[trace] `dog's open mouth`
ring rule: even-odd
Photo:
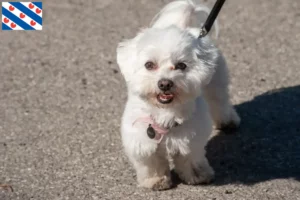
[[[173,101],[174,97],[174,95],[170,92],[163,92],[165,93],[161,93],[157,95],[157,99],[160,103],[165,104],[171,103]]]

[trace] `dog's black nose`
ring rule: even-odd
[[[167,91],[171,89],[172,88],[174,84],[171,80],[167,79],[162,79],[158,81],[158,85],[159,89],[163,91]]]

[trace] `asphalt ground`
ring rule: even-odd
[[[0,184],[10,184],[13,188],[13,192],[0,188],[0,200],[69,200],[128,199],[168,199],[253,200],[276,199],[300,200],[300,194],[300,30],[300,1],[292,0],[274,0],[270,1],[252,0],[231,0],[226,2],[219,17],[220,27],[220,36],[217,42],[227,59],[230,68],[231,82],[230,90],[232,99],[242,119],[241,127],[235,134],[227,135],[218,134],[210,140],[207,146],[207,156],[216,173],[216,179],[214,183],[204,186],[188,186],[179,182],[174,189],[161,192],[154,192],[136,187],[135,173],[123,152],[119,133],[120,121],[126,99],[126,87],[115,60],[117,43],[123,39],[133,37],[141,27],[148,25],[152,18],[167,1],[157,0],[148,1],[144,0],[89,0],[43,0],[43,31],[0,31]],[[208,5],[213,4],[214,0],[208,0]]]

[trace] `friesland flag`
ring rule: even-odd
[[[42,11],[43,13],[42,6],[42,2],[2,2],[2,30],[42,30]]]

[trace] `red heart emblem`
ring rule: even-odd
[[[32,25],[30,26],[35,26],[36,24],[36,22],[32,20],[31,20],[30,24]]]
[[[16,24],[15,23],[11,23],[11,28],[15,28],[16,26]]]
[[[13,6],[9,6],[9,10],[12,11],[15,9]]]
[[[38,14],[42,13],[41,12],[41,11],[38,7],[36,10],[37,15]]]
[[[9,19],[5,18],[4,19],[4,23],[8,23],[9,21]]]
[[[25,14],[21,13],[20,14],[20,18],[24,18],[25,16]]]
[[[31,2],[29,5],[30,10],[31,9],[35,8],[34,7],[34,6]]]

